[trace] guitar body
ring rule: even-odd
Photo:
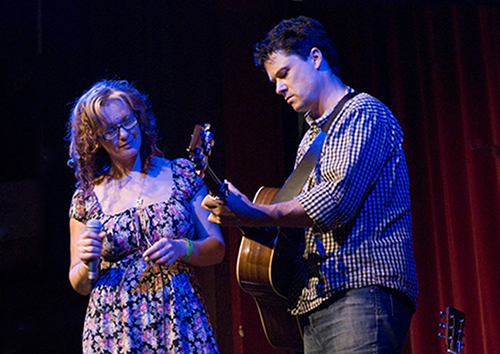
[[[242,238],[239,251],[237,265],[237,276],[240,287],[254,297],[257,305],[266,337],[272,346],[282,349],[298,351],[303,351],[302,335],[297,317],[290,314],[287,310],[287,299],[295,267],[295,261],[303,234],[303,229],[270,228],[242,228]],[[278,192],[278,188],[263,187],[256,194],[254,202],[258,204],[270,204]]]

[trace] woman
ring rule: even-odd
[[[71,260],[69,278],[74,290],[83,295],[91,294],[84,324],[83,353],[218,353],[216,342],[202,302],[199,286],[191,270],[191,266],[208,266],[221,262],[224,256],[225,246],[219,228],[206,220],[209,214],[200,206],[206,190],[190,162],[184,159],[166,160],[156,145],[155,120],[146,97],[126,81],[104,80],[97,83],[79,98],[75,104],[68,124],[70,147],[69,165],[74,168],[77,184],[70,208]],[[86,221],[96,219],[102,223],[102,231],[98,233],[86,229]],[[99,263],[97,280],[94,286],[89,280],[89,267]]]

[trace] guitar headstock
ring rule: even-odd
[[[203,126],[199,125],[195,125],[195,126],[188,149],[191,160],[195,166],[198,174],[203,178],[208,167],[208,159],[211,154],[212,149],[214,144],[213,134],[210,130],[210,124],[206,124]]]
[[[225,200],[229,194],[228,186],[226,182],[221,182],[209,166],[208,159],[211,154],[214,143],[214,139],[208,123],[204,125],[195,125],[194,129],[188,149],[191,160],[195,166],[197,173],[204,181],[209,193],[214,197],[223,200]]]
[[[465,346],[462,340],[465,335],[464,333],[465,321],[465,313],[462,312],[452,307],[447,307],[446,312],[441,310],[440,316],[445,318],[445,323],[440,323],[440,327],[444,328],[445,334],[439,333],[439,337],[445,340],[447,347],[447,353],[454,354],[459,354],[461,349]]]

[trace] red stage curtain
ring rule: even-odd
[[[420,282],[420,295],[419,308],[411,328],[411,353],[437,352],[443,345],[436,336],[439,310],[453,306],[466,313],[465,353],[495,353],[500,344],[500,338],[495,327],[499,313],[500,276],[496,267],[500,246],[499,198],[500,134],[500,13],[498,9],[451,6],[442,8],[431,7],[412,19],[415,30],[416,66],[419,82],[405,84],[417,85],[419,89],[418,102],[411,105],[418,108],[416,136],[408,138],[413,142],[409,147],[414,219],[414,244]],[[398,96],[404,100],[404,84]],[[407,135],[414,132],[409,128]]]

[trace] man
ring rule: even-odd
[[[409,178],[402,146],[403,134],[399,124],[387,107],[368,94],[360,93],[346,102],[339,114],[334,117],[317,164],[310,174],[300,194],[290,201],[269,205],[256,205],[229,183],[230,196],[223,202],[210,197],[204,199],[203,206],[211,212],[209,221],[226,226],[278,226],[306,228],[305,239],[289,301],[291,314],[298,315],[303,328],[305,353],[400,353],[405,340],[416,305],[417,280],[412,248]],[[335,49],[324,28],[318,21],[305,17],[284,20],[268,33],[266,38],[254,48],[256,65],[264,68],[279,94],[298,112],[306,112],[306,119],[311,127],[306,133],[299,147],[296,162],[300,161],[317,133],[327,121],[337,103],[352,89],[343,84],[339,77],[339,65]]]

